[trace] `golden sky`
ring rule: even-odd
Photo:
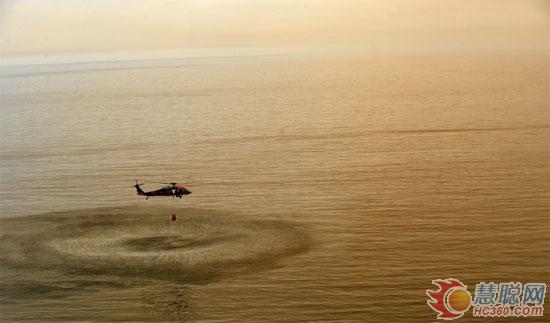
[[[201,49],[222,50],[226,48],[257,48],[281,52],[296,50],[319,49],[408,50],[520,50],[545,51],[549,50],[550,1],[540,0],[338,0],[331,1],[313,0],[184,0],[178,1],[142,0],[0,0],[0,57],[14,57],[20,55],[51,55],[71,53],[97,53]]]

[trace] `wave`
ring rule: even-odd
[[[291,141],[314,140],[332,140],[342,138],[348,138],[365,137],[375,135],[411,134],[451,133],[486,132],[520,131],[531,130],[543,130],[550,129],[550,124],[532,124],[532,125],[500,127],[456,128],[406,129],[384,130],[368,130],[349,132],[338,132],[315,134],[299,134],[267,135],[221,138],[213,138],[202,141],[208,143],[219,143],[217,144],[232,143],[252,142],[261,141]]]
[[[219,211],[196,209],[176,209],[126,207],[90,209],[51,213],[19,218],[6,218],[1,220],[1,260],[3,273],[9,271],[16,274],[3,276],[3,291],[9,285],[15,287],[30,282],[23,279],[19,283],[5,281],[6,277],[43,277],[35,283],[38,289],[49,284],[46,274],[40,276],[40,272],[55,272],[65,277],[85,277],[92,282],[95,277],[111,276],[160,280],[191,283],[206,283],[222,278],[227,275],[268,268],[276,263],[280,258],[305,252],[309,247],[309,237],[299,225],[281,220],[250,218]],[[170,213],[177,213],[177,222],[171,223]],[[31,270],[31,274],[17,274]]]

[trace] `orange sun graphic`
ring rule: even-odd
[[[435,280],[431,282],[440,288],[437,290],[426,290],[426,294],[431,298],[426,302],[432,309],[438,313],[437,317],[438,319],[451,320],[462,317],[469,308],[471,304],[471,295],[468,291],[466,286],[456,279],[449,278],[444,280]]]

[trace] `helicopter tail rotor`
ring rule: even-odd
[[[136,193],[139,195],[146,195],[146,194],[140,187],[140,185],[143,185],[143,183],[140,184],[136,179],[136,183],[133,187],[136,189]]]

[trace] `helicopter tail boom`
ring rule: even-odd
[[[136,189],[138,195],[145,195],[145,192],[140,188],[139,184],[135,183],[137,184],[134,186]]]

